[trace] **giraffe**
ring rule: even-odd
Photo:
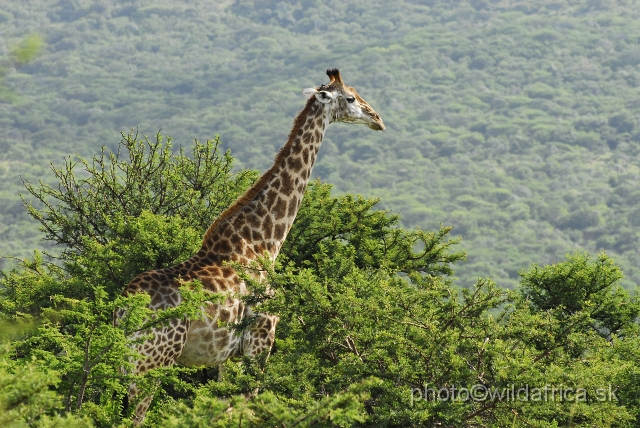
[[[227,299],[222,303],[209,303],[203,309],[206,315],[200,320],[174,319],[167,325],[152,329],[153,338],[135,346],[143,358],[135,362],[134,369],[135,373],[143,373],[151,369],[176,363],[186,366],[215,366],[233,357],[246,356],[252,358],[264,352],[269,352],[274,341],[278,316],[256,313],[238,297],[248,293],[247,285],[227,263],[234,262],[246,266],[266,253],[271,261],[275,260],[295,218],[301,202],[327,126],[333,122],[361,123],[374,130],[384,130],[385,126],[379,115],[358,94],[354,88],[344,85],[338,69],[327,69],[330,83],[302,90],[308,101],[296,117],[286,143],[277,154],[274,164],[234,203],[219,215],[205,233],[201,249],[189,259],[175,266],[141,273],[129,283],[123,294],[146,292],[151,296],[149,308],[155,310],[178,306],[181,301],[179,285],[198,279],[205,289],[217,293],[226,293]],[[140,400],[138,388],[133,384],[129,386],[128,400],[139,399],[133,415],[134,425],[142,424],[153,395],[148,395]],[[219,323],[238,323],[243,319],[252,319],[251,325],[239,334]],[[124,313],[117,310],[114,314],[114,324]]]

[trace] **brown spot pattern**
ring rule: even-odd
[[[281,219],[286,216],[287,210],[287,204],[286,200],[280,197],[278,197],[272,211],[275,217],[276,221]],[[276,237],[276,239],[280,239],[278,238]]]

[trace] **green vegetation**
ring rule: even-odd
[[[640,426],[640,301],[630,290],[640,283],[640,121],[640,12],[633,2],[548,0],[446,1],[184,0],[36,0],[3,4],[0,19],[0,254],[23,259],[4,263],[0,286],[0,424],[11,426],[118,426],[129,421],[121,402],[131,380],[146,389],[161,384],[148,415],[149,426]],[[267,299],[258,283],[252,298],[280,317],[276,343],[264,372],[255,361],[230,361],[220,382],[217,369],[160,369],[140,378],[125,374],[132,356],[126,337],[149,323],[144,296],[121,298],[120,290],[137,272],[180,262],[196,249],[206,226],[258,176],[271,162],[303,101],[300,89],[321,83],[327,67],[337,67],[382,116],[388,129],[382,134],[336,124],[329,129],[314,174],[332,184],[313,182],[276,266],[266,266],[275,295]],[[154,322],[194,313],[199,301],[213,298],[195,287],[180,308],[161,314]],[[116,328],[109,321],[114,307],[127,307],[129,316]],[[175,137],[184,151],[161,139],[145,138],[161,129]],[[460,395],[478,387],[494,396],[473,400]],[[505,395],[529,386],[528,399]],[[457,388],[459,400],[440,399]]]
[[[141,377],[125,374],[133,356],[126,339],[131,333],[174,317],[197,316],[201,301],[214,298],[195,284],[192,291],[183,288],[184,304],[149,318],[147,295],[119,296],[120,290],[138,271],[172,265],[199,246],[203,220],[218,213],[257,177],[250,171],[232,172],[232,158],[218,150],[217,140],[194,144],[191,154],[176,150],[159,135],[155,140],[125,134],[117,149],[54,168],[59,185],[27,186],[35,201],[27,209],[40,223],[46,236],[64,247],[57,264],[48,263],[39,253],[3,275],[0,284],[0,345],[0,419],[5,426],[126,426],[130,416],[123,407],[124,394],[131,380],[144,389],[160,384],[147,417],[147,425],[164,427],[313,426],[640,426],[640,327],[635,321],[640,313],[640,300],[620,286],[621,271],[607,255],[574,254],[560,263],[544,266],[533,265],[521,272],[522,281],[511,291],[485,278],[470,287],[461,289],[452,283],[453,265],[465,256],[455,250],[447,226],[433,232],[400,228],[398,217],[376,208],[376,200],[351,195],[332,197],[330,185],[315,180],[309,187],[297,219],[275,265],[264,263],[273,293],[246,277],[255,292],[246,301],[262,304],[260,309],[280,316],[274,348],[265,366],[258,360],[227,361],[220,381],[217,368],[186,369],[178,367],[153,370]],[[112,323],[112,310],[126,307],[126,315],[116,328]]]
[[[0,57],[36,30],[46,45],[36,60],[5,77],[4,84],[19,97],[14,103],[0,103],[0,181],[0,253],[25,257],[34,247],[45,247],[16,195],[23,187],[18,175],[32,181],[48,177],[45,165],[73,152],[87,157],[104,145],[114,149],[120,132],[153,135],[161,129],[185,146],[196,137],[204,141],[219,133],[224,148],[230,148],[242,168],[266,169],[286,137],[293,117],[303,104],[300,89],[323,82],[326,67],[339,66],[347,83],[354,85],[384,118],[388,130],[378,134],[337,125],[329,129],[314,175],[333,184],[340,195],[349,192],[382,198],[381,206],[400,214],[404,226],[438,230],[440,224],[454,225],[453,234],[460,237],[469,259],[455,270],[462,284],[470,287],[478,277],[489,276],[502,286],[516,286],[519,269],[533,261],[547,263],[561,260],[571,251],[607,251],[623,269],[627,289],[640,282],[638,184],[640,50],[637,8],[632,3],[607,1],[442,1],[336,1],[278,0],[209,2],[204,0],[58,1],[38,0],[6,4],[0,15]]]
[[[11,70],[24,65],[33,60],[35,57],[41,50],[43,42],[40,36],[36,34],[30,34],[21,41],[18,46],[12,49],[8,58],[4,58],[0,63],[0,85],[2,81],[2,80]],[[4,101],[16,101],[15,94],[11,93],[6,87],[0,86],[0,99]]]

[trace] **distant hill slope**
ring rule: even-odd
[[[607,250],[624,269],[627,287],[640,282],[639,230],[640,226],[640,121],[640,46],[639,7],[604,0],[564,1],[325,1],[240,0],[233,2],[155,0],[127,1],[86,0],[32,1],[7,4],[0,13],[0,55],[21,36],[36,30],[47,40],[46,50],[33,64],[8,77],[4,83],[21,97],[14,103],[0,103],[0,253],[20,255],[37,245],[35,227],[25,218],[15,193],[22,188],[17,174],[31,180],[51,180],[46,162],[61,163],[66,154],[91,155],[103,145],[114,148],[121,132],[134,128],[150,136],[160,129],[181,145],[218,134],[243,167],[266,169],[286,137],[294,114],[304,105],[300,89],[324,82],[326,67],[339,67],[348,84],[355,86],[382,116],[388,129],[383,133],[336,125],[329,129],[315,173],[342,191],[382,197],[382,207],[401,213],[405,225],[435,228],[441,223],[454,226],[469,259],[457,267],[461,285],[469,285],[477,276],[489,276],[507,287],[518,279],[517,271],[533,262],[548,263],[573,250]]]

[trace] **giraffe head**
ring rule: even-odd
[[[373,130],[384,130],[385,126],[381,118],[365,100],[361,98],[353,87],[346,86],[343,82],[338,69],[327,69],[327,74],[330,79],[329,84],[324,84],[316,88],[308,88],[302,92],[308,97],[314,97],[322,104],[329,115],[331,122],[361,123],[366,125]]]

